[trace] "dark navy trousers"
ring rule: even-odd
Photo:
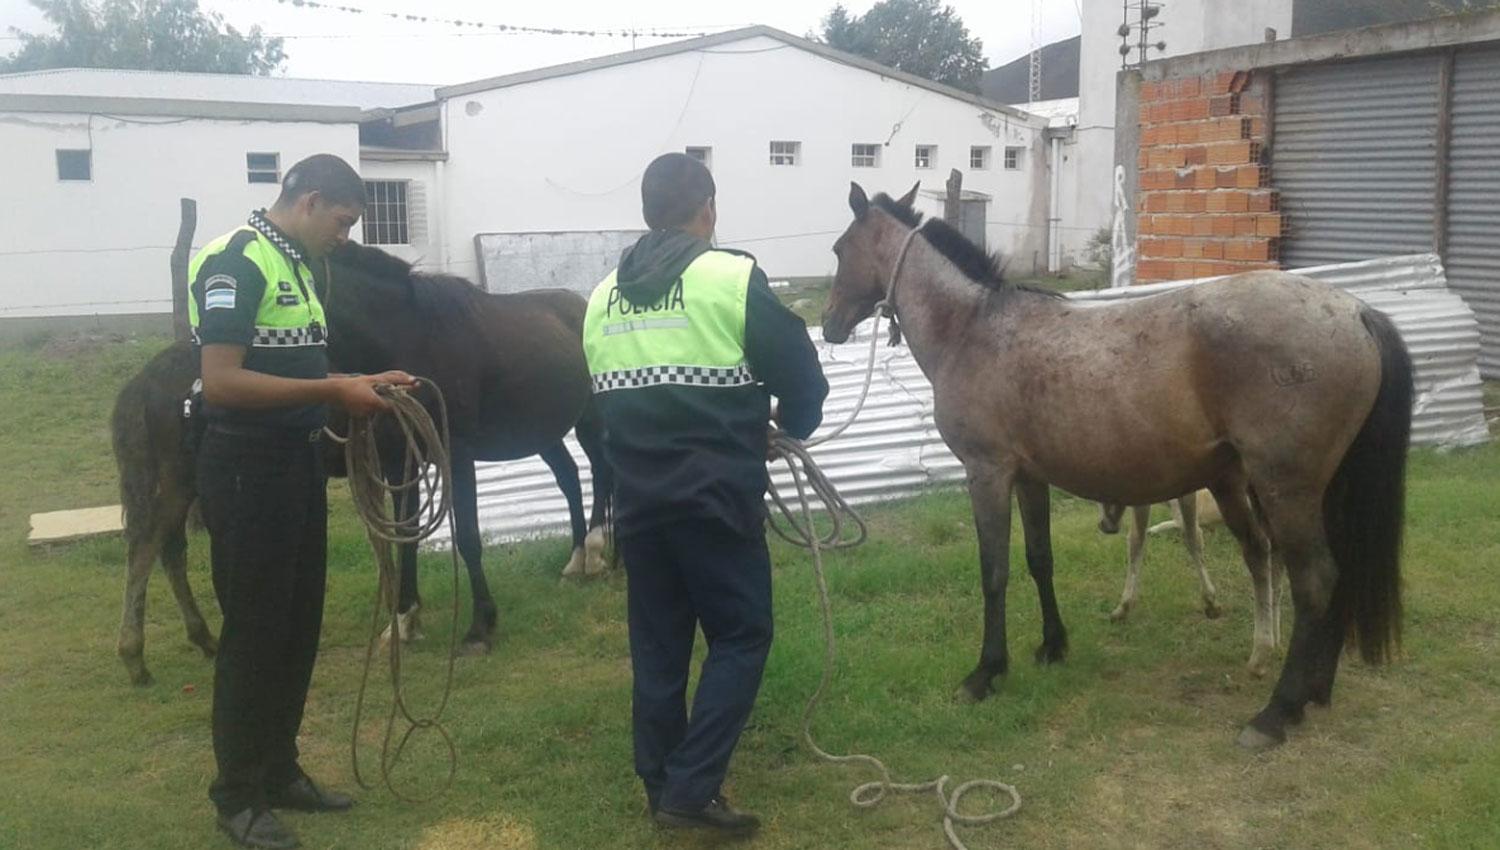
[[[617,540],[628,574],[628,622],[633,671],[633,723],[635,766],[653,806],[692,811],[718,795],[732,755],[756,699],[773,636],[770,562],[764,536],[745,537],[717,519],[680,520]],[[685,695],[696,632],[700,625],[709,647],[689,714]]]

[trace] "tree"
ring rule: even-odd
[[[64,67],[81,67],[267,75],[281,68],[286,58],[281,38],[267,38],[258,25],[244,33],[224,23],[221,15],[200,11],[197,0],[29,0],[56,28],[56,34],[33,34],[10,28],[22,41],[22,47],[10,58],[0,58],[0,72],[15,72]]]
[[[842,4],[836,5],[825,18],[819,40],[831,47],[862,56],[892,68],[973,92],[978,92],[980,78],[987,67],[981,39],[971,37],[966,27],[951,7],[940,5],[938,0],[880,0],[864,16],[852,16]]]

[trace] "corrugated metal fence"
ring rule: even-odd
[[[1391,315],[1410,349],[1416,368],[1417,398],[1413,439],[1423,445],[1469,445],[1487,440],[1477,363],[1479,335],[1473,312],[1447,287],[1437,256],[1426,254],[1307,269],[1300,272],[1345,289]],[[821,466],[851,503],[862,503],[911,495],[933,485],[962,481],[964,469],[940,439],[933,422],[932,390],[905,346],[890,348],[882,342],[876,353],[877,364],[869,399],[861,416],[844,435],[812,452]],[[548,469],[538,458],[519,461],[478,466],[480,528],[489,541],[567,532],[567,506]],[[838,345],[818,344],[831,389],[824,418],[831,426],[843,421],[855,405],[863,378],[872,323],[866,321],[848,343]],[[1190,281],[1075,294],[1080,303],[1143,297],[1195,283]],[[587,461],[570,436],[568,443],[583,472],[586,505],[589,499]],[[792,484],[784,472],[774,478],[787,491]]]

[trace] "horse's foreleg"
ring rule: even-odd
[[[1025,552],[1029,571],[1038,590],[1043,618],[1043,638],[1034,655],[1038,663],[1056,663],[1064,660],[1068,649],[1066,629],[1061,618],[1053,581],[1054,565],[1050,537],[1050,491],[1047,483],[1023,478],[1017,480],[1017,493],[1025,540]],[[1138,519],[1135,532],[1142,535],[1144,523]]]
[[[467,568],[473,602],[473,610],[471,626],[463,640],[461,651],[470,654],[486,653],[490,650],[497,625],[497,609],[484,574],[482,562],[482,544],[477,515],[477,493],[473,458],[455,445],[452,460],[452,490],[454,526],[454,543]]]
[[[612,471],[603,454],[601,442],[601,425],[591,402],[575,427],[575,434],[589,462],[592,487],[592,503],[589,521],[589,529],[585,542],[586,574],[600,574],[618,566],[619,551],[609,544],[608,536],[613,488]]]
[[[1276,637],[1273,627],[1273,578],[1269,555],[1269,545],[1249,501],[1242,472],[1237,471],[1214,483],[1210,487],[1227,527],[1237,540],[1253,585],[1255,600],[1253,642],[1247,669],[1253,676],[1264,676],[1269,672],[1276,645]]]
[[[978,666],[963,680],[957,695],[961,699],[980,701],[993,692],[992,679],[1008,671],[1008,652],[1006,640],[1005,597],[1009,571],[1009,551],[1011,520],[1010,495],[1015,475],[1008,469],[975,466],[968,469],[968,488],[978,536],[982,594],[984,601],[983,638]]]
[[[1207,571],[1204,557],[1202,536],[1198,516],[1196,492],[1176,500],[1186,546],[1200,582],[1200,592],[1205,616],[1211,619],[1219,617],[1221,613],[1216,597],[1216,589]]]
[[[583,509],[581,486],[577,465],[564,443],[560,441],[541,452],[540,456],[550,469],[568,504],[572,546],[570,558],[561,571],[562,577],[573,577],[587,574],[584,547],[587,530]]]
[[[1126,580],[1120,602],[1110,616],[1112,621],[1121,622],[1127,618],[1138,597],[1139,578],[1143,564],[1146,530],[1149,520],[1151,505],[1132,506],[1133,521],[1128,538],[1128,559]]]

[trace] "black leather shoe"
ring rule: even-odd
[[[737,809],[721,796],[714,798],[698,810],[683,810],[664,807],[657,809],[654,820],[665,826],[677,828],[706,828],[726,833],[741,834],[753,832],[760,827],[759,818],[753,814]]]
[[[239,846],[269,850],[291,850],[301,845],[294,832],[280,822],[271,811],[247,808],[231,816],[218,815],[217,824]]]
[[[303,775],[279,791],[266,795],[269,808],[311,812],[345,811],[353,806],[354,800],[347,795],[322,789],[315,785],[309,777]]]

